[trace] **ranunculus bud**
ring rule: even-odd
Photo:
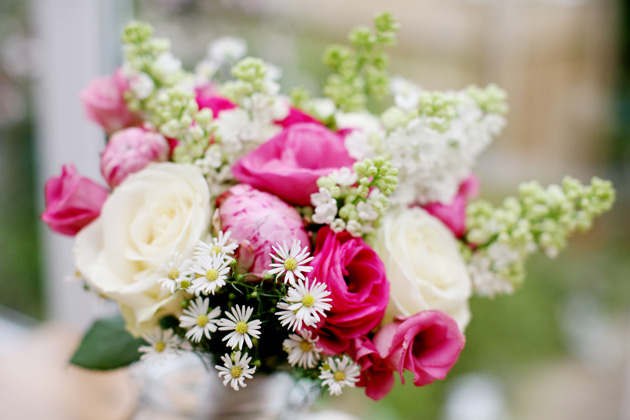
[[[102,206],[109,194],[108,190],[89,179],[79,175],[72,164],[63,165],[61,176],[50,178],[47,182],[45,188],[46,209],[41,216],[42,220],[50,226],[51,230],[61,234],[73,236],[99,216]]]
[[[137,172],[145,167],[152,162],[158,162],[165,161],[169,158],[170,148],[169,143],[161,134],[144,130],[144,129],[133,127],[116,132],[110,139],[101,158],[101,171],[106,181],[112,188],[118,186],[129,174]]]
[[[139,116],[131,112],[128,108],[123,96],[124,92],[129,90],[129,83],[119,68],[113,76],[98,78],[94,80],[81,92],[80,97],[83,105],[84,111],[88,119],[100,125],[108,134],[118,130],[138,124],[140,120]]]
[[[231,188],[219,198],[218,203],[222,231],[231,231],[231,238],[240,244],[238,255],[239,263],[253,273],[260,275],[267,271],[272,260],[269,254],[273,252],[272,247],[284,242],[291,245],[295,239],[300,240],[302,247],[310,245],[302,219],[296,209],[290,206],[277,197],[268,193],[257,190],[246,184],[240,184]]]

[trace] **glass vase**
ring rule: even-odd
[[[237,391],[228,386],[224,386],[213,366],[209,361],[202,361],[199,357],[191,353],[167,361],[162,365],[152,365],[148,363],[140,363],[134,369],[134,374],[141,388],[141,397],[132,420],[296,420],[306,413],[319,394],[319,389],[313,382],[305,380],[296,381],[292,376],[285,372],[269,374],[256,373],[252,379],[246,380],[247,386]]]

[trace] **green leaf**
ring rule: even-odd
[[[146,344],[142,338],[134,338],[129,332],[125,330],[125,320],[119,315],[96,321],[87,332],[78,348],[69,363],[88,369],[97,370],[109,370],[124,367],[140,359],[140,355],[138,348],[142,345]]]

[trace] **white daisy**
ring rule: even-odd
[[[328,369],[322,369],[322,372],[319,377],[323,381],[322,385],[328,386],[330,394],[338,396],[342,393],[342,388],[346,386],[351,388],[355,387],[355,383],[359,380],[360,374],[360,368],[351,358],[345,355],[341,359],[337,358],[329,358],[327,364]]]
[[[179,288],[186,289],[190,286],[191,278],[193,273],[191,269],[192,262],[189,258],[184,260],[182,254],[176,253],[172,261],[167,264],[163,264],[160,269],[160,277],[158,280],[162,288],[174,293]]]
[[[272,268],[268,273],[270,274],[285,275],[285,283],[295,285],[295,277],[305,280],[304,273],[308,273],[314,269],[306,264],[315,258],[309,255],[308,247],[301,248],[301,242],[298,240],[294,240],[290,250],[284,240],[282,248],[278,243],[276,247],[271,248],[276,252],[269,255],[277,262],[269,264]]]
[[[221,358],[224,363],[224,366],[216,365],[215,368],[219,371],[218,376],[224,378],[223,385],[226,386],[229,384],[235,391],[238,391],[240,387],[247,387],[243,379],[251,379],[256,369],[255,367],[250,367],[249,363],[251,359],[246,352],[241,358],[241,352],[238,351],[233,354],[233,358],[228,354],[226,354]]]
[[[282,310],[277,313],[283,326],[288,324],[288,328],[297,331],[301,330],[303,326],[314,326],[325,316],[324,312],[331,309],[331,305],[327,303],[333,300],[327,297],[331,293],[327,290],[325,283],[320,283],[315,279],[309,284],[308,278],[305,282],[299,279],[294,287],[289,288],[287,296],[282,301],[278,303],[277,308]]]
[[[225,260],[222,255],[217,255],[213,253],[212,255],[204,255],[198,258],[192,268],[196,278],[193,281],[192,285],[195,293],[199,296],[203,294],[207,295],[214,294],[217,289],[225,285],[227,277],[230,271],[229,264],[231,260]]]
[[[220,307],[216,307],[211,312],[209,309],[209,299],[200,297],[195,300],[190,302],[190,306],[182,311],[184,312],[180,317],[180,326],[186,328],[190,328],[185,337],[193,342],[200,342],[203,336],[210,340],[211,334],[217,330],[217,319],[221,313]]]
[[[155,363],[160,364],[166,360],[178,354],[178,348],[180,340],[171,329],[164,330],[157,328],[153,333],[144,335],[141,337],[149,344],[144,346],[140,346],[138,350],[142,353],[141,360],[148,360]]]
[[[316,347],[316,343],[320,337],[313,337],[311,331],[303,330],[295,334],[290,334],[288,339],[284,339],[283,346],[284,350],[289,354],[288,357],[289,364],[293,366],[297,365],[304,368],[315,368],[320,357],[321,348]]]
[[[260,332],[261,320],[256,320],[248,321],[252,314],[254,309],[250,307],[236,305],[230,312],[224,312],[229,319],[223,318],[218,323],[220,331],[233,331],[224,337],[223,341],[228,340],[227,345],[232,348],[237,348],[242,349],[244,341],[250,349],[253,345],[251,338],[260,338]]]
[[[204,255],[210,255],[215,254],[218,256],[222,254],[226,255],[226,259],[231,259],[227,256],[234,254],[233,253],[239,245],[234,242],[228,244],[231,232],[227,231],[228,232],[219,231],[218,238],[212,237],[210,243],[199,241],[197,243],[194,252],[194,257],[200,257]]]

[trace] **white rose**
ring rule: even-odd
[[[176,309],[182,298],[162,289],[157,282],[159,277],[158,269],[178,252],[185,258],[192,256],[195,244],[208,231],[211,209],[209,188],[200,170],[194,166],[167,162],[151,164],[142,170],[129,176],[110,195],[103,206],[100,217],[78,233],[73,250],[77,267],[88,283],[99,292],[119,303],[128,328],[133,334],[140,335],[152,328],[159,317]]]
[[[381,226],[376,233],[374,248],[383,261],[388,279],[391,285],[389,302],[383,323],[388,322],[398,315],[408,317],[421,311],[436,309],[441,310],[453,317],[463,332],[470,319],[468,300],[471,295],[472,285],[465,263],[459,251],[458,244],[452,233],[439,220],[420,208],[403,209],[399,208],[389,212],[384,216]]]

